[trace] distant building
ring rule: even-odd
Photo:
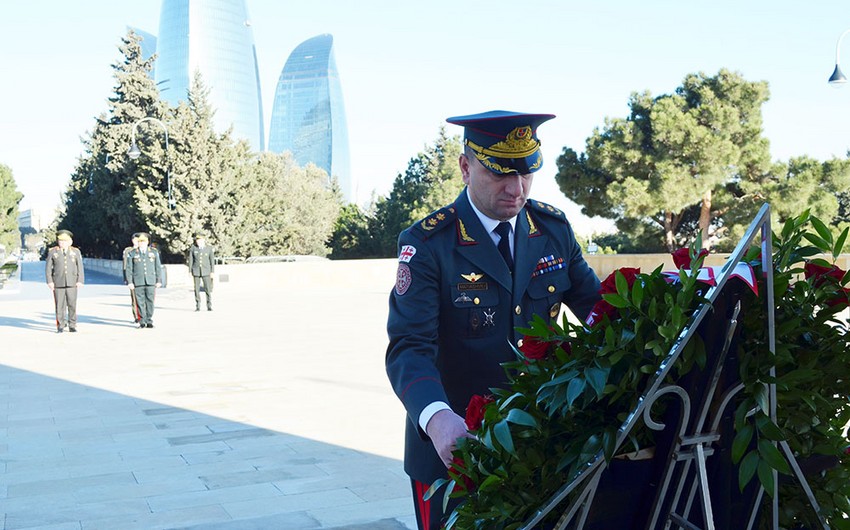
[[[156,49],[155,79],[163,99],[174,105],[186,98],[195,72],[199,71],[210,91],[209,102],[215,110],[214,122],[217,130],[223,131],[232,125],[235,138],[245,138],[254,150],[263,151],[265,143],[261,93],[253,32],[244,0],[163,0]]]
[[[356,187],[351,179],[348,134],[343,102],[341,85],[333,53],[333,36],[325,34],[310,39],[302,43],[290,54],[281,73],[275,92],[269,135],[269,151],[279,153],[290,151],[301,166],[311,162],[326,171],[329,176],[337,178],[346,202],[355,202]]]
[[[48,227],[54,219],[55,216],[33,209],[19,211],[17,220],[19,229],[23,234],[39,232]]]

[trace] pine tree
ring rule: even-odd
[[[73,173],[65,195],[64,211],[57,222],[59,227],[72,230],[75,235],[75,245],[80,246],[88,256],[117,258],[128,243],[132,232],[149,229],[144,220],[140,218],[136,202],[136,194],[140,187],[152,186],[159,190],[163,190],[166,162],[163,131],[150,122],[141,123],[137,128],[136,140],[143,154],[136,162],[127,157],[133,126],[143,118],[150,117],[165,122],[170,114],[167,105],[160,100],[158,90],[150,74],[155,56],[144,60],[140,44],[141,38],[131,30],[122,39],[119,48],[121,56],[113,65],[115,83],[114,94],[108,101],[108,110],[96,119],[94,130],[82,138],[86,148]],[[154,176],[139,182],[138,174]]]

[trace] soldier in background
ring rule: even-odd
[[[132,235],[132,246],[124,248],[122,257],[123,261],[123,273],[125,286],[129,284],[128,273],[127,275],[128,267],[128,259],[130,252],[137,248],[138,248],[138,239],[139,233],[137,232]],[[137,324],[140,322],[140,315],[134,289],[130,289],[131,307],[133,315],[133,322]]]
[[[73,235],[69,230],[58,230],[57,235],[57,245],[49,250],[46,260],[46,281],[54,296],[57,332],[62,333],[67,326],[71,333],[77,331],[77,313],[76,309],[77,291],[84,283],[84,269],[80,250],[71,246]]]
[[[153,328],[152,316],[154,311],[155,288],[162,286],[162,268],[160,255],[157,249],[148,247],[149,239],[148,233],[138,233],[138,248],[133,249],[128,256],[127,278],[129,288],[134,291],[140,314],[140,321],[139,328]]]
[[[215,259],[214,250],[211,246],[206,245],[204,233],[196,233],[194,237],[196,242],[190,247],[188,258],[188,267],[191,273],[194,285],[195,307],[195,312],[200,311],[200,284],[203,283],[204,291],[206,294],[206,306],[208,311],[212,311],[211,294],[213,286],[212,277],[214,270]]]

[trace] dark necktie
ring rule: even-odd
[[[500,237],[498,245],[498,249],[503,258],[511,271],[513,270],[513,259],[510,248],[510,243],[509,239],[511,227],[509,222],[501,222],[494,230]]]

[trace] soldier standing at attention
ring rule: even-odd
[[[599,298],[600,281],[584,259],[569,222],[559,209],[528,197],[534,174],[543,164],[536,128],[554,115],[495,111],[451,118],[446,121],[464,127],[464,150],[458,161],[465,187],[454,203],[436,211],[400,234],[396,285],[390,296],[386,366],[391,385],[407,411],[404,467],[412,482],[417,521],[420,530],[437,530],[457,502],[450,502],[445,514],[442,509],[442,493],[425,502],[423,494],[437,478],[446,478],[458,437],[470,437],[463,417],[471,396],[491,394],[490,388],[507,384],[501,363],[517,359],[510,346],[522,342],[514,328],[527,326],[534,314],[556,319],[564,303],[583,321]]]
[[[147,233],[138,233],[138,247],[129,252],[127,275],[129,288],[134,291],[140,314],[140,321],[139,328],[154,328],[152,318],[154,310],[155,289],[161,286],[162,278],[162,267],[159,252],[154,248],[149,248],[149,237]]]
[[[200,285],[202,282],[206,298],[206,305],[207,311],[212,311],[211,294],[213,286],[212,279],[215,261],[214,250],[211,246],[206,246],[205,237],[203,233],[196,233],[194,237],[195,242],[190,248],[188,258],[188,267],[192,275],[194,285],[195,307],[196,312],[200,311]]]
[[[129,285],[128,273],[127,275],[128,267],[128,259],[130,252],[138,247],[138,240],[139,232],[132,234],[132,245],[123,249],[123,272],[125,285]],[[130,288],[131,307],[133,315],[133,322],[137,324],[140,322],[140,315],[135,296],[135,291]]]
[[[72,246],[73,234],[67,230],[58,230],[57,235],[57,246],[49,250],[46,261],[46,277],[47,283],[54,296],[57,332],[62,333],[66,326],[72,332],[77,332],[77,313],[76,309],[77,291],[84,283],[84,269],[80,250]]]

